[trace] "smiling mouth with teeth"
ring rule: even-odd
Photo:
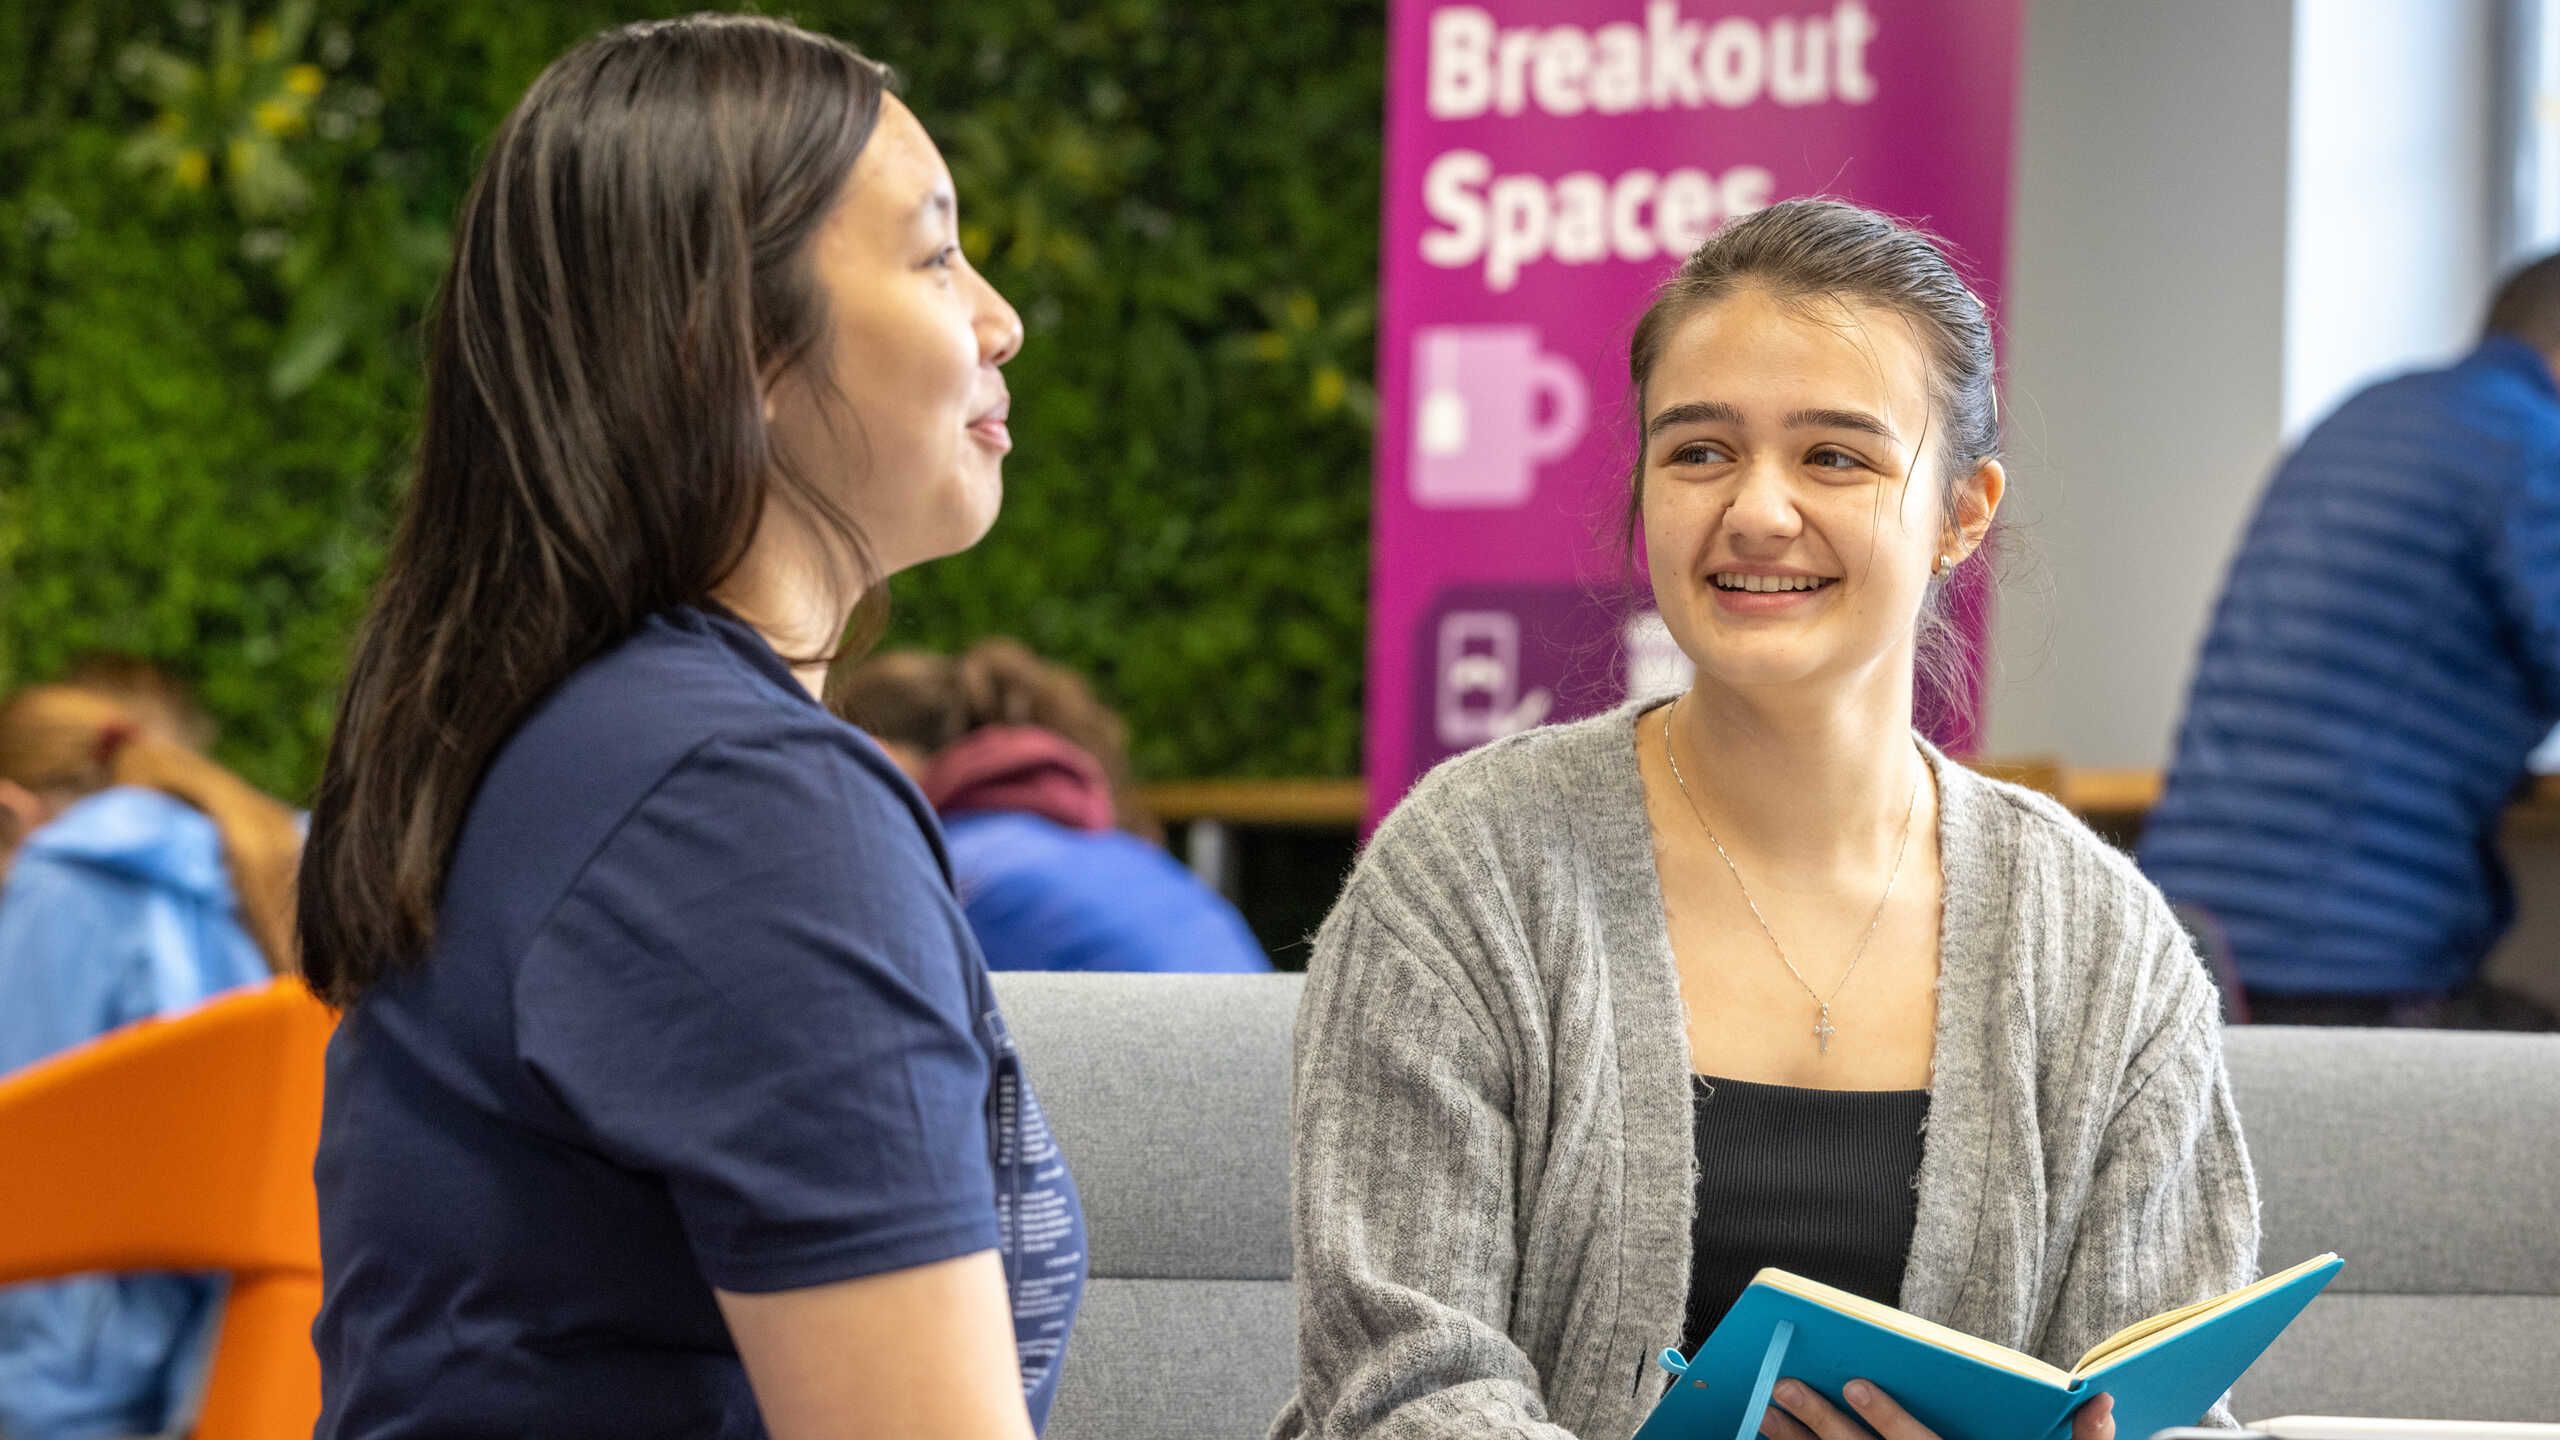
[[[1718,574],[1712,577],[1712,585],[1721,590],[1756,593],[1817,590],[1834,583],[1837,577]]]

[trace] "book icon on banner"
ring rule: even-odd
[[[2069,1440],[2072,1412],[2099,1392],[2113,1396],[2117,1434],[2138,1439],[2172,1427],[2194,1425],[2329,1282],[2343,1262],[2326,1253],[2227,1294],[2142,1320],[2099,1343],[2068,1369],[1779,1269],[1763,1269],[1690,1360],[1665,1350],[1660,1364],[1675,1377],[1635,1440],[1751,1440],[1779,1377],[1792,1377],[1839,1405],[1848,1380],[1867,1379],[1943,1440]]]
[[[1417,505],[1433,508],[1504,508],[1525,505],[1534,489],[1537,467],[1568,455],[1584,434],[1589,412],[1588,386],[1573,361],[1542,349],[1537,328],[1529,325],[1457,325],[1419,328],[1415,333],[1410,494]]]

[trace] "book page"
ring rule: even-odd
[[[1871,1323],[1876,1326],[1998,1368],[2068,1390],[2075,1377],[2042,1360],[1866,1298],[1775,1268],[1758,1271],[1753,1282]]]
[[[2236,1290],[2145,1319],[2114,1334],[2083,1355],[2071,1373],[2079,1376],[2157,1345],[2223,1311],[2249,1301],[2337,1258],[2325,1253]]]

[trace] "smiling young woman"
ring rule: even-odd
[[[1002,369],[1022,344],[1019,318],[959,251],[954,184],[930,137],[875,64],[839,42],[768,19],[703,16],[608,31],[553,62],[501,126],[462,212],[430,335],[423,435],[404,519],[355,657],[314,810],[299,902],[307,977],[345,1015],[331,1044],[318,1166],[325,1301],[314,1333],[324,1380],[319,1436],[820,1437],[927,1434],[1027,1440],[1047,1411],[1084,1276],[1081,1214],[962,916],[932,812],[895,764],[816,695],[853,612],[892,573],[972,546],[996,518],[1009,439]]]
[[[1656,607],[1697,673],[1689,690],[1496,742],[1437,769],[1382,824],[1317,940],[1298,1032],[1294,1130],[1301,1380],[1276,1435],[1623,1437],[1660,1390],[1649,1358],[1672,1339],[1693,1348],[1761,1266],[1781,1266],[2064,1364],[2128,1321],[2242,1284],[2256,1263],[2255,1189],[2221,1061],[2216,991],[2163,902],[2122,857],[2044,798],[1973,775],[1913,733],[1915,678],[1928,664],[1943,581],[1979,549],[2002,499],[1991,330],[1982,306],[1927,236],[1842,202],[1780,203],[1712,236],[1658,293],[1630,347],[1641,447],[1629,494]],[[1887,1395],[1820,1396],[1786,1384],[1761,1428],[1775,1440],[1931,1440]],[[2102,1400],[2075,1417],[2076,1440],[2113,1436]]]

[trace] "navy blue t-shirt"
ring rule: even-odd
[[[677,609],[570,677],[501,749],[474,801],[453,855],[431,953],[353,1005],[331,1044],[318,1180],[326,1297],[314,1334],[325,1376],[321,1440],[403,1437],[759,1437],[766,1434],[713,1293],[794,1290],[997,1249],[1005,1258],[1027,1399],[1035,1424],[1044,1423],[1086,1271],[1083,1218],[1074,1187],[1031,1094],[954,893],[939,831],[921,795],[872,742],[819,707],[756,633],[724,612]]]

